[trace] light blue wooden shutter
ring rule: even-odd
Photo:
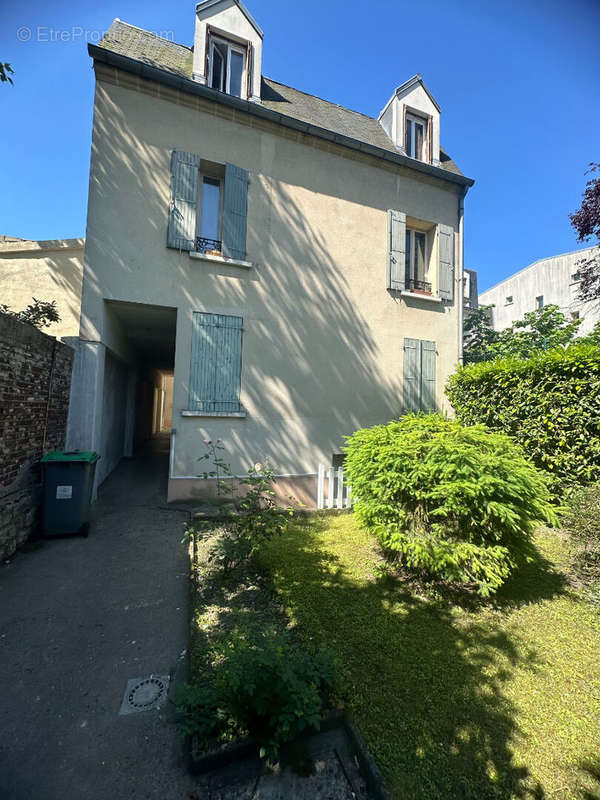
[[[193,316],[191,367],[190,372],[190,410],[212,412],[239,412],[242,356],[242,317],[197,312]]]
[[[405,265],[406,253],[406,214],[400,211],[388,210],[388,233],[389,241],[388,264],[388,281],[387,288],[393,290],[400,291],[405,288],[405,279],[406,269]]]
[[[188,251],[195,249],[195,236],[199,178],[200,156],[179,150],[174,150],[171,159],[171,190],[167,239],[167,246]]]
[[[404,374],[403,379],[404,411],[430,411],[436,409],[436,343],[433,341],[404,338]]]
[[[420,410],[421,373],[421,349],[419,340],[405,337],[404,342],[403,396],[403,405],[405,411],[416,411]]]
[[[227,163],[225,170],[225,178],[222,229],[222,241],[223,253],[225,257],[241,260],[246,260],[247,209],[248,175],[247,171],[231,164]]]
[[[435,341],[421,340],[421,379],[420,402],[420,408],[425,411],[432,411],[436,409],[436,345]]]
[[[454,231],[452,227],[441,225],[438,226],[439,232],[439,245],[438,249],[439,259],[439,294],[442,299],[453,300],[454,294]]]

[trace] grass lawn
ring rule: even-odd
[[[600,613],[569,587],[563,573],[567,557],[565,542],[552,531],[541,531],[536,541],[540,559],[520,571],[501,591],[492,604],[463,606],[419,596],[395,578],[376,578],[380,556],[373,536],[360,529],[351,515],[310,517],[294,524],[290,532],[261,551],[258,564],[272,582],[289,616],[297,623],[300,637],[330,644],[337,655],[342,701],[359,728],[384,775],[393,798],[429,800],[463,798],[547,798],[551,800],[600,798]]]

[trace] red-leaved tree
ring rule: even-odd
[[[589,178],[586,184],[580,209],[573,214],[569,214],[571,222],[577,233],[579,241],[588,241],[595,238],[595,244],[600,245],[600,177]],[[580,299],[586,301],[600,299],[600,250],[588,258],[583,259],[577,264],[581,277],[579,288]],[[586,174],[600,170],[600,163],[592,162]]]

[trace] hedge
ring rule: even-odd
[[[574,345],[567,348],[547,351],[529,359],[508,358],[461,367],[448,381],[446,392],[460,421],[468,425],[483,423],[491,429],[509,434],[519,443],[536,466],[551,475],[553,492],[558,498],[577,485],[586,485],[600,479],[600,347],[589,345]]]

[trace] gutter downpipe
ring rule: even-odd
[[[459,197],[458,210],[458,284],[458,364],[463,365],[463,333],[464,311],[464,199],[468,189],[465,186]]]

